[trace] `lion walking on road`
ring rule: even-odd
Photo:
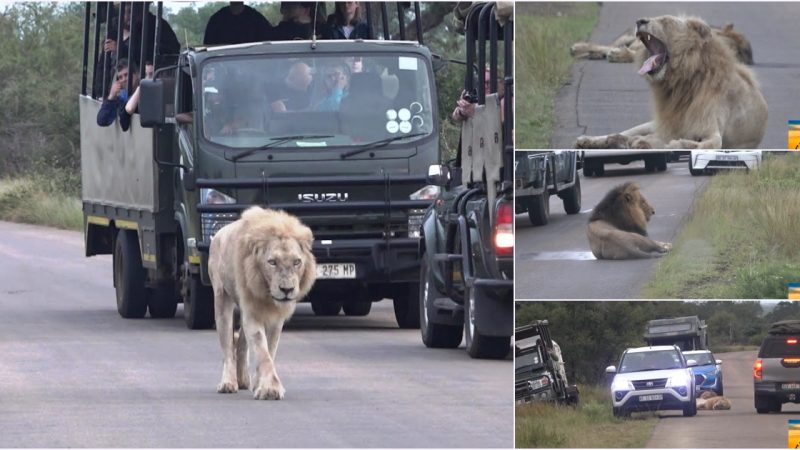
[[[209,252],[209,275],[213,284],[216,325],[224,359],[222,377],[217,389],[218,393],[234,393],[241,389],[253,388],[255,399],[283,399],[285,390],[276,372],[275,357],[284,322],[293,314],[297,302],[309,292],[316,278],[316,263],[312,253],[313,233],[295,217],[284,212],[253,207],[243,213],[240,219],[224,227],[213,237]],[[252,348],[257,358],[257,372],[252,383],[248,373],[248,347]],[[241,330],[234,340],[234,314],[237,306],[241,314]]]
[[[654,103],[654,120],[615,134],[598,136],[579,136],[574,144],[576,148],[593,149],[617,148],[698,149],[750,149],[758,147],[766,131],[767,117],[767,104],[752,71],[738,61],[733,53],[703,20],[692,17],[661,16],[654,18],[644,18],[637,21],[637,36],[644,46],[637,56],[641,67],[638,72],[649,82]]]
[[[609,191],[593,210],[589,220],[589,224],[587,233],[591,250],[597,259],[617,260],[659,257],[671,250],[672,244],[653,240],[648,237],[646,227],[651,217],[655,214],[655,210],[647,201],[641,193],[639,185],[634,182],[627,182]]]

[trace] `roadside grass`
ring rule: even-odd
[[[769,155],[765,151],[762,167],[754,172],[718,173],[710,178],[705,190],[695,200],[693,210],[676,240],[673,250],[659,262],[652,278],[642,290],[641,298],[718,299],[786,299],[788,293],[787,282],[800,282],[800,235],[797,228],[800,223],[800,154]]]
[[[714,345],[713,348],[715,354],[720,353],[724,353],[746,351],[755,351],[759,350],[759,345]]]
[[[0,179],[0,220],[43,225],[58,228],[76,230],[82,230],[83,224],[83,217],[80,198],[73,194],[54,188],[52,184],[38,176]]]
[[[557,92],[569,78],[574,58],[570,55],[569,48],[574,42],[587,39],[594,28],[599,14],[599,4],[594,2],[584,2],[568,3],[555,2],[553,3],[517,4],[515,49],[516,61],[515,102],[516,136],[517,148],[524,149],[549,148],[555,122],[554,102]]]
[[[515,448],[558,448],[643,448],[648,440],[657,421],[657,416],[653,413],[638,413],[627,419],[615,418],[613,414],[608,389],[602,386],[591,386],[581,385],[580,390],[580,401],[577,408],[550,404],[531,404],[516,407],[515,438]]]

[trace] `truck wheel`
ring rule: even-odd
[[[550,196],[549,192],[546,190],[538,196],[532,197],[529,205],[528,212],[530,222],[535,226],[547,225],[549,218],[549,200]]]
[[[145,279],[146,273],[143,267],[138,243],[135,233],[125,230],[119,230],[115,245],[113,258],[114,280],[118,313],[124,318],[142,318],[147,313],[147,292],[145,286]]]
[[[771,407],[771,403],[770,398],[756,395],[755,398],[755,407],[758,414],[766,414],[770,412]]]
[[[464,310],[465,314],[464,323],[464,332],[466,339],[466,349],[470,356],[474,358],[489,359],[503,359],[509,353],[510,345],[510,337],[503,337],[485,336],[480,334],[475,325],[475,308],[476,302],[481,301],[480,294],[480,289],[472,288],[466,288],[466,302]]]
[[[581,206],[581,193],[580,178],[576,171],[575,178],[575,184],[570,188],[564,192],[562,198],[565,210],[567,214],[576,214],[580,212]]]
[[[409,283],[405,285],[404,292],[396,296],[393,300],[394,311],[396,320],[400,329],[412,329],[420,327],[420,314],[419,310],[420,304],[420,289],[418,283]]]
[[[645,166],[645,170],[650,173],[654,173],[656,171],[657,167],[657,163],[654,157],[649,155],[647,156],[646,156],[644,160]]]
[[[669,154],[664,153],[666,154],[655,155],[656,161],[656,167],[657,171],[661,172],[666,171],[668,166]]]
[[[455,348],[459,346],[462,340],[463,328],[459,326],[431,323],[430,318],[436,313],[433,304],[437,291],[432,280],[432,274],[429,268],[427,260],[427,255],[423,253],[421,265],[421,273],[422,279],[420,285],[420,328],[422,340],[426,347],[433,348]]]
[[[336,301],[324,298],[320,298],[318,299],[312,299],[311,302],[312,310],[316,316],[337,316],[342,308],[342,304]]]
[[[212,328],[215,322],[214,313],[214,305],[213,290],[209,287],[202,284],[199,274],[189,274],[187,268],[185,274],[186,279],[185,283],[184,302],[184,317],[186,325],[190,329],[205,329]]]
[[[151,318],[173,318],[176,313],[178,301],[173,285],[171,284],[168,286],[159,286],[155,288],[151,288],[147,289],[147,300],[149,313]]]
[[[351,302],[343,304],[342,308],[346,316],[364,316],[368,315],[371,310],[372,302],[368,300],[364,301]]]
[[[690,157],[688,162],[691,175],[694,176],[698,176],[702,175],[704,171],[700,169],[694,169],[691,157]]]

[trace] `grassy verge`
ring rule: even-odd
[[[524,405],[516,408],[515,436],[516,448],[529,448],[533,447],[546,448],[562,447],[571,448],[641,448],[645,446],[657,421],[656,415],[649,413],[634,414],[632,418],[626,419],[615,418],[612,413],[612,407],[607,388],[598,386],[580,386],[580,405],[576,408],[547,404]]]
[[[78,197],[51,189],[46,181],[29,178],[0,179],[0,220],[44,225],[64,229],[81,230],[83,225],[83,216],[81,208],[81,201]]]
[[[755,351],[759,350],[759,346],[755,345],[717,345],[712,347],[715,354],[722,353],[736,352],[745,351]]]
[[[574,42],[587,39],[595,26],[599,10],[599,4],[590,2],[566,3],[527,3],[517,4],[515,49],[516,61],[515,103],[516,107],[516,147],[523,149],[549,148],[550,140],[555,122],[554,101],[557,92],[568,79],[574,59],[569,52],[569,48]]]
[[[768,155],[766,151],[761,169],[751,172],[720,173],[710,178],[706,190],[696,199],[693,211],[677,239],[673,250],[658,264],[653,277],[642,291],[642,298],[741,299],[787,299],[787,283],[800,281],[800,244],[797,227],[800,222],[800,154]]]

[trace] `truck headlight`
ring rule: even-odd
[[[548,387],[550,384],[550,380],[548,376],[543,376],[543,377],[536,379],[528,381],[529,386],[531,390],[536,391]]]
[[[408,212],[408,238],[420,238],[421,234],[420,232],[424,216],[426,209],[410,209]]]
[[[201,226],[203,242],[209,243],[215,234],[223,227],[228,224],[233,222],[238,219],[238,213],[229,213],[201,213]],[[202,205],[213,204],[236,204],[236,199],[216,190],[208,188],[200,188],[200,202]]]
[[[439,194],[441,190],[439,186],[431,185],[427,185],[411,194],[410,193],[409,200],[434,200]]]

